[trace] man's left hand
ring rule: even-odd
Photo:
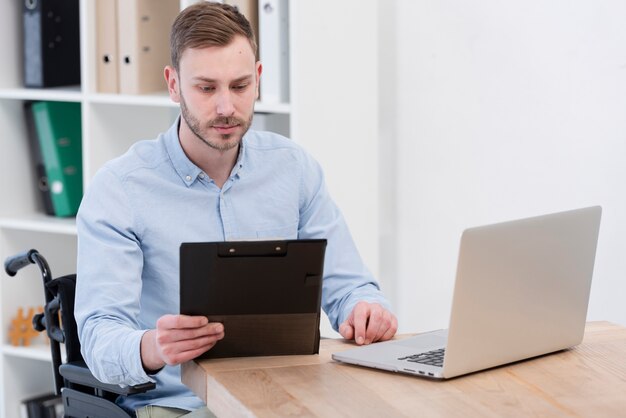
[[[388,340],[394,336],[397,330],[397,318],[389,311],[377,303],[360,302],[357,303],[348,317],[339,327],[340,334],[345,338],[350,340],[354,339],[358,345],[369,344],[378,341],[383,341]]]

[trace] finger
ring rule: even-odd
[[[213,347],[216,344],[214,343],[207,347],[203,347],[178,353],[170,358],[170,362],[167,363],[170,365],[177,365],[194,359],[207,351]]]
[[[381,319],[379,327],[377,332],[372,342],[380,341],[389,328],[391,327],[393,314],[386,309],[382,308]]]
[[[214,334],[219,334],[224,332],[224,326],[222,323],[216,322],[212,322],[214,323],[209,323],[202,327],[196,329],[206,332],[207,335]]]
[[[199,338],[191,339],[169,343],[162,345],[162,351],[164,355],[170,359],[174,358],[178,354],[186,351],[193,350],[205,347],[208,347],[216,342],[224,336],[222,335],[213,335],[209,336],[204,336]]]
[[[369,344],[375,341],[379,331],[381,327],[382,317],[381,307],[376,305],[370,305],[367,322],[367,327],[365,331],[365,339],[364,344]]]
[[[171,365],[178,364],[196,357],[210,349],[220,340],[224,337],[224,333],[220,334],[208,336],[199,338],[171,343],[163,345],[161,348],[163,359],[167,364]]]
[[[168,314],[164,315],[157,320],[157,328],[168,329],[196,328],[201,327],[208,324],[208,319],[203,316],[175,315]]]
[[[365,340],[365,335],[367,323],[368,318],[369,308],[368,304],[360,302],[354,307],[353,312],[353,319],[352,323],[354,330],[354,336],[356,343],[360,345],[364,344]]]
[[[204,348],[205,350],[212,347],[216,342],[224,338],[224,334],[215,334],[217,335],[212,335],[185,341],[177,344],[178,352],[182,352]]]
[[[397,318],[392,314],[390,327],[388,328],[380,339],[380,341],[385,341],[391,339],[395,334],[396,333],[398,324],[397,323]]]
[[[354,330],[352,326],[350,325],[348,319],[341,324],[339,328],[339,332],[342,336],[344,338],[348,340],[352,340],[354,337]]]
[[[343,323],[340,325],[339,330],[340,334],[345,338],[349,340],[353,339],[354,337],[354,329],[352,324],[354,312],[354,310],[350,312],[350,313]]]
[[[223,324],[219,323],[209,323],[202,327],[196,328],[170,329],[157,329],[157,339],[158,343],[162,344],[193,339],[206,336],[218,335],[224,332]]]
[[[224,333],[221,333],[194,340],[185,345],[185,349],[181,352],[187,354],[194,353],[192,359],[203,353],[209,350],[215,346],[220,340],[224,338]]]

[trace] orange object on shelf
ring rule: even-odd
[[[24,316],[24,310],[21,306],[17,311],[17,315],[12,319],[8,334],[10,342],[13,346],[29,346],[32,340],[38,336],[39,332],[34,329],[32,323],[32,319],[35,313],[35,308],[32,307],[28,308],[28,313]],[[43,313],[43,307],[38,307],[36,312]]]

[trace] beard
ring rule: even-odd
[[[192,132],[197,138],[211,148],[220,151],[226,151],[239,146],[242,138],[249,129],[251,125],[253,116],[253,111],[249,118],[246,120],[232,116],[223,116],[212,119],[203,125],[200,120],[193,115],[189,110],[183,96],[180,91],[180,101],[181,115]],[[212,139],[209,132],[215,125],[220,126],[239,126],[241,130],[241,134],[216,134]]]

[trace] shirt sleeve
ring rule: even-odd
[[[140,353],[140,341],[145,330],[140,329],[137,318],[140,308],[143,258],[130,200],[120,180],[111,170],[103,169],[94,178],[82,201],[77,218],[78,246],[75,312],[82,354],[91,371],[98,380],[110,384],[131,385],[153,381],[143,370]]]
[[[362,261],[342,214],[330,196],[325,183],[322,168],[309,154],[303,153],[300,205],[299,238],[327,238],[327,246],[325,254],[322,302],[322,307],[326,313],[333,328],[337,331],[339,326],[348,316],[356,304],[360,301],[378,303],[390,310],[390,304],[383,295],[376,280]]]

